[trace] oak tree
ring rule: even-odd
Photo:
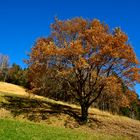
[[[34,89],[39,88],[38,84],[42,86],[44,83],[44,88],[48,88],[45,85],[47,82],[45,77],[49,76],[50,78],[55,80],[54,84],[60,85],[58,87],[64,87],[60,84],[65,83],[68,88],[69,92],[73,97],[77,101],[81,107],[81,119],[83,122],[87,122],[88,114],[88,109],[92,104],[103,92],[107,88],[113,90],[121,86],[122,82],[131,90],[134,86],[136,82],[140,82],[140,70],[138,67],[139,63],[137,59],[133,49],[131,45],[128,41],[128,37],[120,28],[116,28],[112,30],[109,29],[108,25],[105,24],[96,19],[92,20],[86,20],[82,18],[74,18],[70,20],[66,20],[62,21],[56,18],[54,23],[51,26],[51,35],[47,38],[42,38],[38,39],[35,45],[34,45],[30,54],[30,58],[28,61],[30,72],[31,83]]]

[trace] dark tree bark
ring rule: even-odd
[[[88,111],[89,107],[85,104],[84,104],[82,105],[81,106],[81,121],[84,123],[86,123],[88,119]]]

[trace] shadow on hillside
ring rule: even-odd
[[[78,122],[80,122],[80,118],[79,111],[78,109],[71,108],[70,106],[62,105],[54,103],[44,101],[34,100],[36,99],[23,98],[17,97],[5,96],[5,99],[9,102],[3,103],[1,103],[1,107],[6,109],[7,110],[11,111],[12,115],[15,117],[22,115],[24,119],[25,118],[26,118],[32,121],[36,121],[47,120],[50,116],[55,115],[62,113],[67,114],[72,117]]]

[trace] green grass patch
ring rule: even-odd
[[[108,135],[95,134],[91,134],[74,130],[62,128],[56,127],[48,126],[41,124],[37,124],[29,122],[25,122],[21,121],[6,119],[0,119],[0,140],[128,140],[127,138],[121,137],[115,137]]]

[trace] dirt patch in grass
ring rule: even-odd
[[[11,118],[11,112],[10,111],[3,108],[0,108],[0,118]]]

